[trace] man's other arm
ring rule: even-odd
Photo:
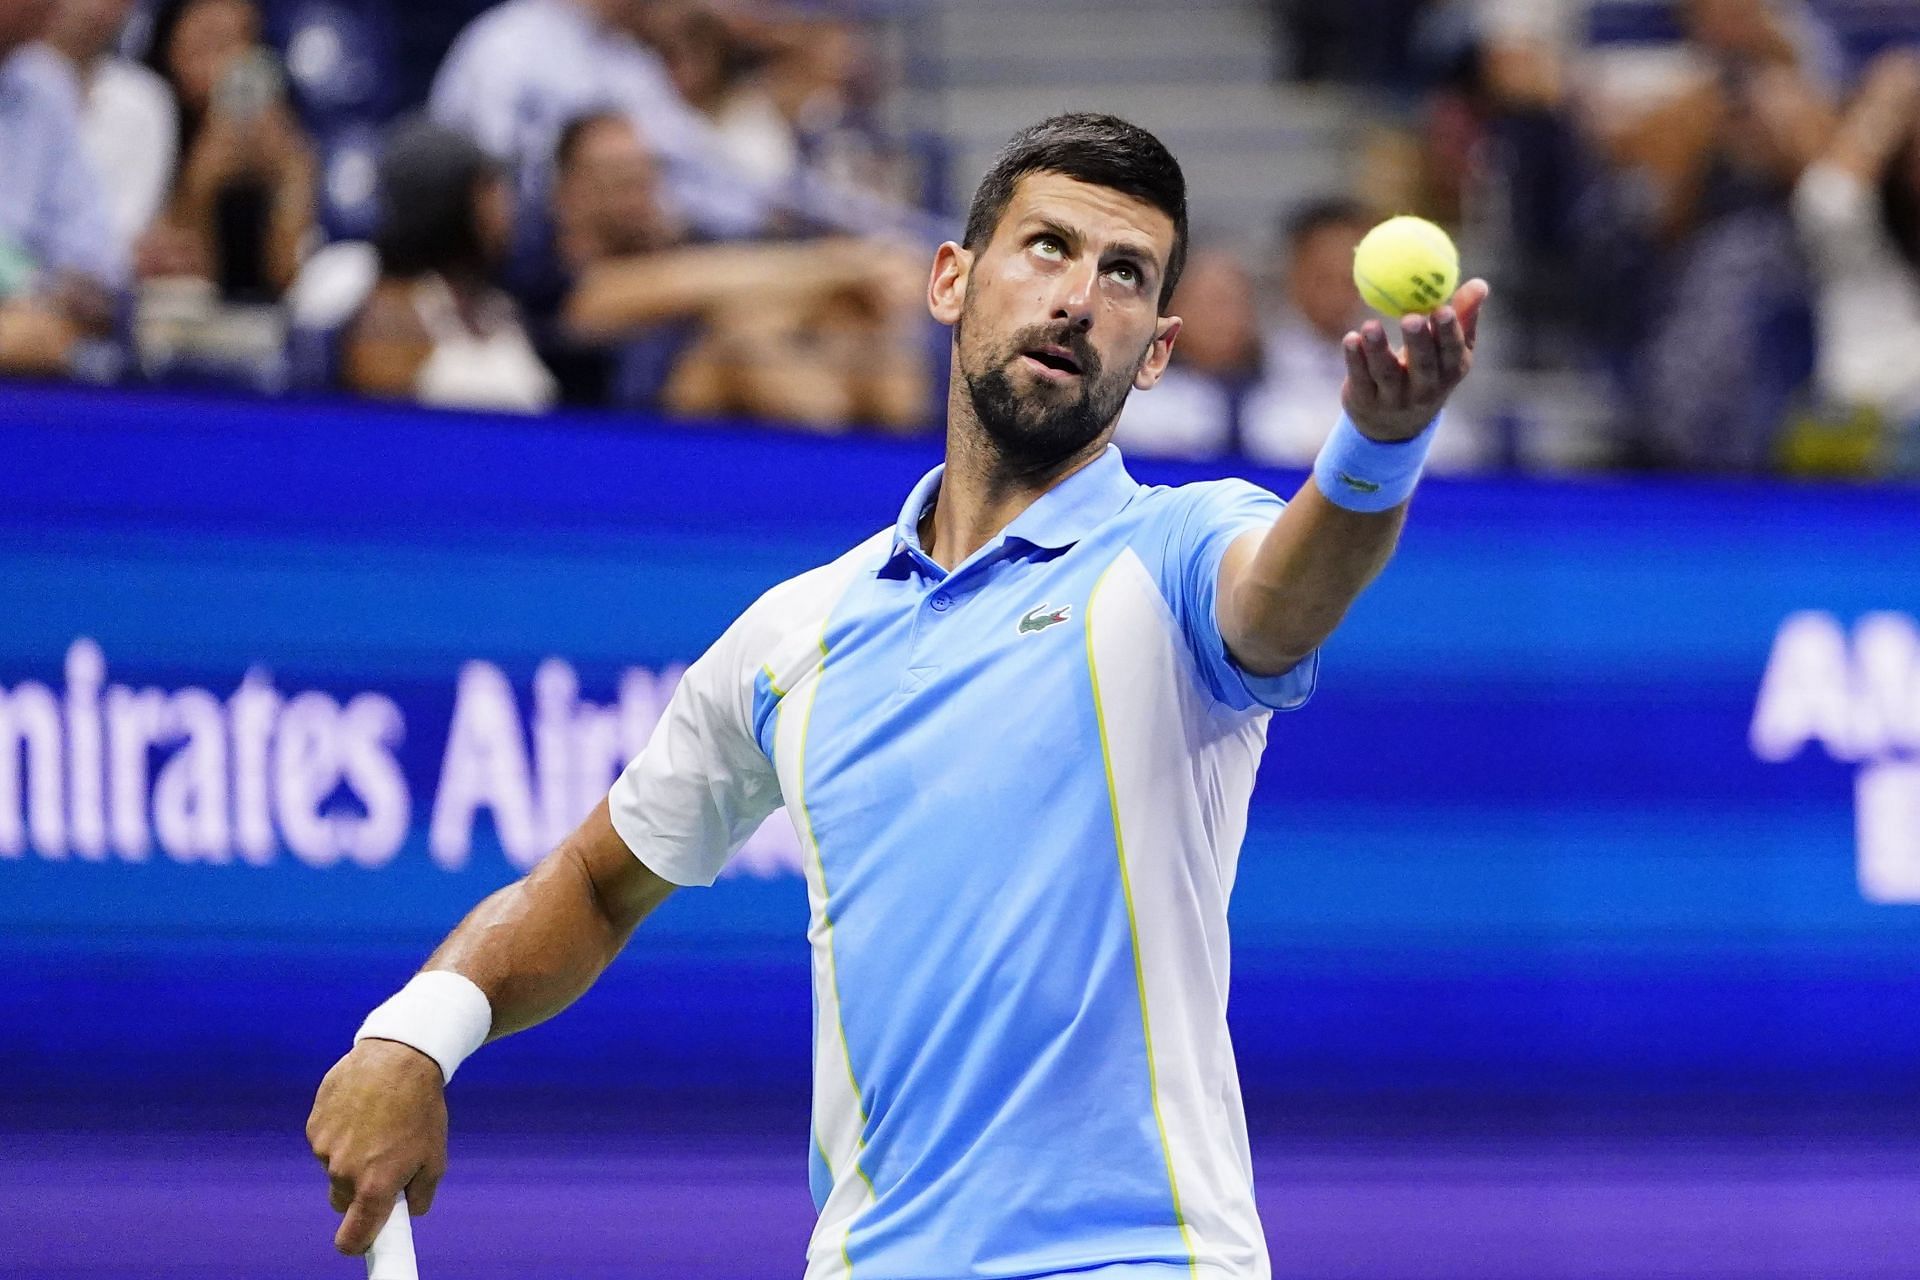
[[[1222,562],[1217,604],[1221,632],[1235,661],[1251,675],[1278,675],[1298,665],[1333,633],[1356,598],[1389,561],[1405,521],[1406,503],[1383,512],[1363,513],[1335,504],[1310,477],[1271,528],[1242,535],[1228,550]],[[1342,399],[1347,415],[1366,437],[1383,444],[1410,442],[1430,425],[1471,368],[1477,324],[1489,288],[1476,279],[1461,288],[1451,304],[1429,317],[1409,317],[1402,322],[1405,354],[1396,356],[1379,321],[1371,321],[1343,341],[1348,373]]]
[[[424,970],[457,972],[479,987],[493,1007],[489,1041],[528,1028],[556,1015],[586,991],[623,948],[641,921],[670,894],[674,886],[648,869],[617,835],[604,800],[572,835],[522,879],[483,900],[431,955]],[[321,1083],[307,1127],[308,1142],[327,1169],[332,1207],[345,1215],[334,1242],[343,1253],[364,1254],[403,1189],[414,1214],[426,1213],[446,1165],[447,1114],[440,1065],[418,1049],[391,1040],[364,1039],[337,1063]]]

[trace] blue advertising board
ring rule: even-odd
[[[401,981],[468,907],[530,866],[590,807],[649,730],[680,669],[762,590],[884,526],[937,447],[575,418],[524,421],[320,403],[293,405],[0,388],[0,927],[0,1094],[288,1088],[315,1080],[368,1006]],[[1920,1058],[1920,500],[1914,494],[1681,481],[1433,482],[1422,489],[1401,554],[1329,646],[1315,700],[1273,723],[1234,898],[1234,1031],[1249,1094],[1353,1101],[1451,1093],[1492,1098],[1911,1097]],[[714,889],[677,893],[577,1009],[474,1060],[475,1084],[799,1090],[808,1064],[806,904],[791,831],[777,814]],[[1225,471],[1133,460],[1139,478],[1172,484]],[[1298,475],[1244,473],[1286,494]]]

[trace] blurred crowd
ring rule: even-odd
[[[1595,0],[1279,0],[1280,20],[1294,37],[1292,76],[1362,85],[1400,97],[1398,126],[1377,130],[1362,168],[1367,196],[1383,206],[1419,211],[1459,229],[1468,260],[1494,278],[1501,317],[1490,352],[1510,391],[1530,385],[1575,406],[1512,412],[1525,396],[1482,403],[1484,444],[1502,461],[1531,462],[1527,426],[1559,417],[1581,428],[1559,455],[1577,465],[1742,473],[1920,477],[1920,4],[1907,0],[1688,0],[1600,3]]]
[[[536,411],[560,404],[764,420],[819,430],[929,431],[939,420],[946,360],[922,304],[928,248],[951,228],[930,144],[890,132],[884,105],[900,78],[870,27],[839,9],[767,0],[436,0],[458,19],[431,52],[432,80],[410,95],[394,66],[423,61],[392,6],[354,0],[0,0],[0,373],[109,382],[351,393],[445,405]],[[1910,0],[1270,0],[1284,55],[1276,79],[1355,95],[1369,118],[1350,187],[1280,212],[1269,231],[1201,234],[1173,307],[1187,322],[1166,382],[1127,406],[1119,439],[1138,451],[1299,464],[1316,450],[1343,374],[1338,340],[1362,315],[1349,273],[1354,244],[1385,213],[1418,212],[1450,226],[1497,294],[1478,383],[1435,461],[1446,468],[1623,468],[1858,476],[1920,476],[1920,6]]]
[[[392,6],[264,5],[249,0],[0,0],[0,371],[105,381],[347,392],[440,405],[530,411],[568,404],[758,418],[816,428],[920,429],[930,418],[932,353],[919,283],[934,222],[921,209],[916,156],[872,124],[878,73],[860,27],[831,15],[746,0],[508,0],[473,14],[440,60],[425,104],[389,111],[377,54],[392,39]]]

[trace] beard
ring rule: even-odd
[[[962,340],[961,375],[977,421],[1003,462],[1020,472],[1045,472],[1084,452],[1113,422],[1123,406],[1140,362],[1130,369],[1107,370],[1083,333],[1056,324],[1033,326],[1018,332],[978,368],[970,367]],[[1068,350],[1081,373],[1070,383],[1037,382],[1024,394],[1016,388],[1013,370],[1025,351],[1052,345]]]

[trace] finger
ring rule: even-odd
[[[363,1255],[369,1249],[374,1238],[389,1216],[398,1194],[397,1188],[376,1192],[363,1187],[346,1211],[346,1215],[336,1235],[335,1246],[339,1252],[349,1255]]]
[[[444,1169],[434,1170],[424,1168],[411,1180],[406,1189],[406,1196],[410,1213],[417,1218],[429,1212],[437,1191],[437,1187],[444,1173]]]
[[[336,1213],[346,1214],[354,1199],[354,1185],[351,1180],[332,1176],[329,1180],[329,1204]]]
[[[1406,369],[1392,350],[1387,340],[1384,327],[1376,321],[1368,321],[1362,330],[1363,350],[1370,376],[1375,386],[1380,407],[1391,409],[1407,407],[1408,383]]]
[[[1440,358],[1433,324],[1427,316],[1416,314],[1402,318],[1403,344],[1408,375],[1410,401],[1415,404],[1432,403],[1445,393],[1440,380]]]
[[[1467,366],[1467,350],[1465,337],[1458,314],[1452,306],[1448,305],[1436,310],[1432,319],[1439,364],[1439,375],[1443,388],[1449,389],[1458,384],[1464,376]]]
[[[1349,333],[1343,341],[1342,348],[1347,370],[1347,406],[1349,410],[1368,411],[1378,406],[1377,391],[1363,349],[1363,341],[1359,334]]]
[[[1490,294],[1490,287],[1484,279],[1474,278],[1463,285],[1454,296],[1453,305],[1460,319],[1467,349],[1471,351],[1476,344],[1478,324],[1482,308]]]

